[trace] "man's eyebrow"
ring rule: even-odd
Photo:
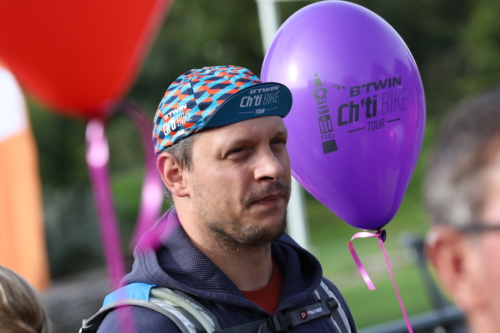
[[[276,132],[274,136],[276,136],[274,137],[278,136],[288,135],[288,133],[287,129],[283,129],[285,130],[280,130]]]
[[[247,144],[254,142],[254,140],[255,139],[246,137],[244,138],[240,138],[236,139],[233,141],[228,141],[227,144],[228,147],[237,146]],[[285,128],[284,130],[280,130],[276,131],[272,137],[273,138],[281,136],[287,136],[288,134],[288,132]]]
[[[236,139],[233,141],[227,141],[225,146],[227,150],[227,148],[231,148],[231,147],[243,145],[251,143],[254,141],[252,138],[238,138],[240,139]]]

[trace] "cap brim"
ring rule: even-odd
[[[290,112],[292,105],[292,95],[289,89],[281,83],[268,82],[251,86],[238,92],[221,104],[201,129],[205,129],[219,127],[245,120],[266,116],[277,116],[284,117]]]

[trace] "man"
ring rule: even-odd
[[[183,293],[184,297],[212,313],[209,317],[222,330],[258,321],[258,332],[290,331],[297,332],[355,332],[355,326],[347,305],[334,285],[322,277],[322,270],[318,261],[285,234],[287,205],[290,195],[291,170],[287,148],[287,130],[282,120],[291,109],[292,99],[289,89],[278,83],[263,83],[247,69],[233,66],[220,66],[191,70],[180,76],[168,89],[156,113],[153,134],[158,170],[161,176],[167,196],[174,206],[141,241],[136,250],[133,270],[124,280],[125,284],[142,283],[164,287]],[[135,328],[137,332],[181,332],[179,325],[166,316],[146,308],[132,307]],[[102,323],[98,332],[119,332],[126,324],[129,308],[119,308],[109,313]],[[159,248],[152,249],[149,235],[161,233]],[[328,299],[330,303],[320,307],[317,303]],[[191,319],[183,317],[182,321],[189,327]],[[127,297],[115,297],[117,293],[110,295],[115,300]]]
[[[426,181],[425,196],[433,226],[427,238],[427,255],[444,287],[457,305],[465,314],[471,332],[477,333],[500,332],[500,265],[497,257],[500,251],[500,88],[494,88],[481,93],[463,103],[446,122],[440,133],[431,159]]]

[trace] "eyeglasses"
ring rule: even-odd
[[[499,231],[500,229],[500,225],[487,225],[479,223],[475,223],[477,224],[466,225],[468,226],[461,227],[458,229],[460,232],[467,233],[480,233],[488,231]]]

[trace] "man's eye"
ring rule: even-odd
[[[237,148],[236,148],[229,151],[229,154],[238,153],[242,152],[243,150],[243,148],[241,147]]]
[[[272,143],[273,144],[282,144],[286,145],[286,141],[282,139],[275,139],[277,140],[273,140]]]

